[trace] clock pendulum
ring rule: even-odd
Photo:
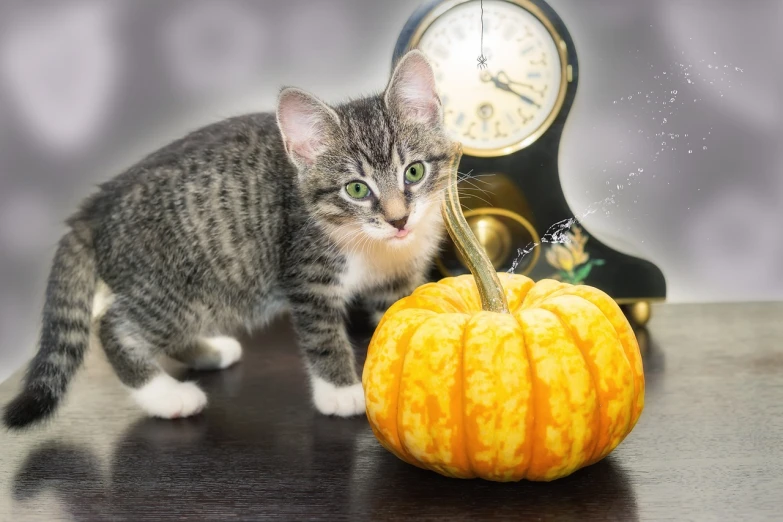
[[[396,43],[392,65],[411,48],[419,48],[431,61],[444,110],[444,123],[451,136],[464,145],[460,171],[468,174],[460,184],[460,197],[466,219],[497,270],[512,269],[533,279],[556,278],[575,284],[584,283],[601,289],[622,305],[632,322],[642,327],[650,318],[650,302],[666,299],[666,284],[662,271],[651,262],[615,250],[593,237],[578,222],[565,232],[570,240],[564,244],[542,243],[516,264],[517,248],[538,243],[550,226],[573,218],[559,180],[558,153],[563,128],[575,96],[578,79],[578,63],[574,45],[566,26],[554,10],[544,0],[430,0],[417,9],[406,23]],[[449,239],[431,274],[432,279],[469,272]],[[475,42],[482,44],[477,67],[470,67],[466,57],[475,56]]]

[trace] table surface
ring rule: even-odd
[[[634,431],[609,457],[564,479],[548,483],[494,483],[478,480],[449,479],[398,461],[378,444],[363,417],[348,420],[321,416],[311,410],[304,371],[285,318],[259,334],[242,339],[246,355],[241,363],[223,372],[191,373],[172,366],[176,377],[198,380],[210,396],[210,406],[199,417],[170,421],[144,418],[109,369],[100,348],[93,348],[57,418],[47,426],[24,434],[0,432],[0,520],[166,520],[170,519],[239,520],[277,519],[377,520],[406,518],[456,520],[510,519],[565,520],[782,520],[783,512],[783,303],[751,304],[657,305],[648,330],[637,333],[644,355],[647,384],[646,407]],[[0,404],[5,404],[16,391],[19,372],[0,386]],[[368,336],[366,327],[353,333],[361,363]]]

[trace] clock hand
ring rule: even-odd
[[[511,80],[505,72],[501,70],[498,72],[497,77],[499,80],[509,85],[516,85],[528,88],[532,90],[536,90],[532,85],[524,83]],[[501,76],[505,78],[505,80],[501,80]]]
[[[501,73],[507,78],[509,77],[502,71],[496,76],[492,76],[491,74],[487,73],[482,74],[481,79],[486,82],[491,82],[498,88],[504,91],[508,92],[517,96],[525,102],[540,108],[540,105],[530,98],[517,92],[511,88],[510,83],[517,83],[515,82],[504,82],[499,77]]]
[[[497,74],[497,79],[505,83],[509,86],[514,85],[521,87],[527,88],[535,92],[540,93],[532,85],[525,83],[514,81],[510,79],[505,71],[500,70]],[[540,108],[540,105],[532,100],[532,99],[519,93],[514,92],[519,96],[525,101],[530,104],[532,104],[539,108]],[[502,76],[505,80],[501,79]],[[544,94],[542,92],[540,94]]]

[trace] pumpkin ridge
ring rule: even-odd
[[[620,335],[616,328],[612,322],[601,309],[599,306],[592,301],[580,295],[574,295],[599,311],[600,314],[605,317],[615,335],[616,342],[619,347],[619,351],[628,366],[631,377],[632,387],[634,391],[634,396],[636,396],[638,388],[637,381],[633,366],[627,355],[625,348]],[[629,410],[628,421],[623,431],[623,438],[625,438],[631,431],[635,407],[635,401],[631,401]]]
[[[456,310],[461,311],[467,310],[469,308],[460,294],[453,288],[447,285],[440,284],[439,282],[434,282],[432,283],[427,283],[416,288],[412,294],[418,297],[435,298],[448,303],[453,306]],[[436,290],[437,295],[433,295],[428,292],[433,290]]]
[[[418,329],[428,321],[435,319],[438,315],[434,315],[421,322],[417,325],[409,328],[399,342],[404,340],[405,349],[400,366],[400,370],[394,378],[397,382],[397,396],[395,402],[397,409],[395,427],[400,449],[410,462],[414,463],[419,467],[423,467],[411,453],[405,445],[403,438],[400,433],[400,414],[401,410],[400,405],[402,388],[401,383],[404,371],[405,363],[410,352],[409,342]]]
[[[386,426],[394,432],[389,434],[388,439],[375,429],[379,429],[378,419],[374,420],[370,410],[377,414],[378,410],[368,399],[367,406],[367,418],[381,444],[402,460],[418,467],[423,468],[411,456],[406,454],[399,444],[399,426],[397,420],[397,411],[399,399],[399,389],[401,385],[401,374],[392,371],[385,374],[390,376],[389,380],[397,386],[397,394],[388,395],[389,401],[386,409],[392,409],[392,404],[394,411],[387,416],[388,420]],[[401,372],[408,346],[407,340],[414,334],[417,328],[417,324],[438,315],[430,310],[412,308],[400,310],[395,319],[403,315],[408,316],[394,329],[401,330],[406,342],[398,353],[398,364]],[[378,338],[383,335],[388,328],[385,321],[393,320],[391,314],[385,316],[373,334],[373,341],[368,347],[367,358],[362,375],[362,382],[365,392],[365,396],[368,396],[368,387],[372,385],[372,379],[378,375],[377,367],[368,363],[378,357],[376,353],[379,348],[376,344]],[[400,340],[398,337],[393,343],[399,347]],[[395,435],[398,441],[392,440]]]
[[[630,332],[634,341],[634,346],[628,348],[623,341],[623,335],[608,314],[604,313],[600,304],[591,298],[600,298],[602,292],[598,289],[591,287],[580,285],[579,294],[571,294],[581,298],[597,307],[607,318],[615,331],[624,354],[632,370],[632,378],[635,400],[632,408],[631,419],[628,428],[628,434],[634,428],[643,410],[643,404],[645,387],[643,367],[643,362],[641,366],[641,373],[637,374],[636,368],[629,357],[629,352],[638,351],[638,342],[636,342],[635,332],[630,328]],[[607,299],[616,306],[616,302],[606,294]],[[624,318],[624,314],[618,307],[617,312]],[[582,294],[581,291],[588,291],[587,295]],[[642,402],[641,406],[637,404],[640,399]]]
[[[536,398],[535,373],[534,365],[530,354],[527,329],[525,327],[519,316],[515,314],[514,317],[519,325],[522,332],[523,343],[526,357],[528,361],[528,377],[531,383],[530,392],[530,408],[532,412],[532,420],[526,441],[528,445],[528,453],[530,457],[527,461],[527,466],[519,476],[527,478],[527,474],[531,467],[533,462],[534,453],[534,449],[533,445],[535,437],[534,436],[538,411]]]
[[[417,462],[419,467],[432,470],[448,476],[455,476],[441,463],[435,463],[422,460],[414,454],[406,444],[405,437],[400,435],[400,428],[403,424],[402,419],[402,415],[409,410],[409,405],[402,403],[401,399],[403,388],[402,384],[398,389],[398,401],[397,422],[398,436],[400,443],[400,447],[403,448],[404,452]],[[410,360],[409,355],[411,351],[410,347],[412,338],[431,321],[439,321],[445,316],[462,316],[466,324],[469,320],[470,314],[460,313],[447,313],[445,314],[435,314],[420,323],[411,333],[406,349],[400,371],[400,383],[405,374],[407,365]],[[456,450],[463,449],[456,445],[451,446]]]
[[[597,309],[601,315],[605,317],[615,335],[616,342],[619,347],[619,351],[628,366],[631,378],[632,390],[634,390],[634,396],[636,396],[636,390],[638,390],[635,373],[631,362],[628,358],[621,338],[616,328],[612,322],[601,309],[598,305],[582,296],[576,296],[583,300],[591,306]],[[620,444],[631,431],[635,407],[635,400],[631,400],[629,406],[628,421],[622,431],[622,436],[615,445],[615,447]],[[606,448],[600,454],[593,456],[589,463],[593,464],[607,455]]]
[[[460,305],[458,308],[461,312],[469,313],[471,308],[469,303],[463,295],[455,288],[451,286],[447,285],[438,285],[441,289],[446,288],[447,292],[454,295],[458,301]]]
[[[564,330],[578,349],[584,361],[594,389],[596,390],[596,410],[595,414],[597,418],[597,427],[593,438],[592,447],[587,461],[592,463],[597,451],[601,432],[601,424],[602,414],[601,401],[598,396],[598,383],[594,371],[585,354],[582,346],[577,339],[570,324],[565,321],[555,310],[545,309],[555,316],[564,328]]]
[[[634,372],[631,363],[626,354],[621,338],[615,327],[611,321],[596,303],[578,294],[571,294],[566,292],[561,295],[577,298],[584,302],[583,304],[593,308],[598,311],[601,316],[604,317],[611,327],[615,340],[623,359],[628,366],[631,379],[632,389],[636,391],[636,385]],[[629,434],[634,411],[634,401],[632,400],[629,405],[628,420],[621,432],[623,434],[616,443],[610,439],[607,446],[599,451],[597,447],[587,463],[589,465],[596,463],[608,454],[607,450],[613,443],[615,448]],[[570,325],[566,325],[569,335],[573,336],[573,332]],[[591,378],[594,378],[594,373],[590,371]],[[600,401],[597,401],[599,408],[600,413]],[[577,343],[581,352],[581,346]],[[555,311],[549,310],[556,315]],[[589,363],[587,368],[590,370]]]
[[[526,276],[515,274],[499,273],[499,277],[503,286],[503,290],[506,295],[506,298],[509,304],[509,311],[512,315],[522,307],[527,295],[535,285],[534,281]],[[511,304],[517,296],[513,295],[521,289],[524,295],[518,296],[518,302],[512,310]]]
[[[494,459],[492,465],[493,468],[497,469],[500,458],[499,451],[500,453],[500,448],[498,446],[498,425],[499,417],[496,416],[494,420],[495,420],[495,428],[493,440],[492,445],[494,448]],[[502,397],[506,394],[502,393],[498,393],[498,387],[502,387],[502,382],[497,373],[497,367],[493,364],[493,374],[495,386],[495,397]],[[497,350],[495,355],[497,356]],[[501,354],[505,356],[505,353]]]
[[[508,394],[508,389],[504,387],[503,376],[509,366],[509,362],[519,353],[520,360],[524,358],[520,350],[516,350],[512,353],[503,346],[503,350],[500,353],[500,365],[493,365],[495,381],[495,396],[500,398],[500,400],[507,400],[512,394]],[[502,449],[501,445],[498,441],[507,443],[508,437],[498,436],[500,418],[498,415],[495,419],[496,430],[493,443],[495,450],[493,467],[498,470],[500,463],[505,460],[502,454]],[[530,410],[522,419],[523,427],[521,431],[525,431],[525,440],[530,436],[527,432],[526,421]],[[514,471],[505,466],[500,467],[506,471],[505,476],[502,480],[507,481]],[[522,332],[518,321],[512,316],[514,325]],[[528,396],[528,401],[535,399],[531,395]],[[524,337],[520,340],[518,336],[516,340],[520,341],[524,343]],[[533,385],[531,381],[530,385],[531,389]],[[516,393],[520,393],[517,389]]]
[[[461,392],[460,397],[461,402],[460,406],[462,430],[464,435],[463,442],[463,450],[466,456],[466,460],[468,464],[468,470],[471,475],[476,476],[474,463],[472,459],[471,453],[468,449],[468,433],[465,420],[466,396],[465,363],[465,343],[468,329],[467,326],[471,323],[473,316],[464,323],[461,340],[460,361]]]
[[[641,376],[637,375],[633,364],[631,360],[628,356],[628,350],[622,339],[622,335],[608,314],[604,312],[600,304],[593,300],[592,297],[600,298],[602,293],[609,303],[610,302],[617,306],[613,298],[596,288],[585,285],[575,285],[569,288],[562,288],[549,295],[546,299],[557,297],[563,295],[570,295],[581,299],[597,308],[602,315],[606,317],[615,333],[622,352],[631,369],[632,381],[634,392],[634,398],[644,394],[644,380],[643,365]],[[641,414],[643,407],[639,409],[639,413],[634,420],[637,407],[635,400],[631,410],[631,420],[628,427],[628,434],[632,430]],[[580,292],[588,289],[590,298]],[[575,290],[581,293],[571,293]],[[625,317],[622,311],[617,311]],[[632,330],[633,336],[635,340],[635,334]],[[639,349],[637,344],[634,348]],[[599,291],[599,295],[594,294]]]
[[[567,283],[563,283],[552,279],[541,279],[534,284],[528,291],[519,308],[529,309],[537,307],[547,299],[553,296],[559,292],[565,292],[574,286]],[[546,287],[548,285],[554,288],[547,289],[548,293],[541,295],[534,295],[532,299],[530,297],[530,293],[537,289]]]
[[[464,310],[468,313],[474,313],[482,309],[480,299],[475,281],[471,274],[464,274],[459,276],[452,276],[441,279],[438,283],[448,287],[454,290],[458,294],[465,304]]]

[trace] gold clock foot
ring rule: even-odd
[[[647,301],[640,301],[625,305],[622,308],[631,323],[635,327],[642,327],[647,325],[651,317],[651,304]]]

